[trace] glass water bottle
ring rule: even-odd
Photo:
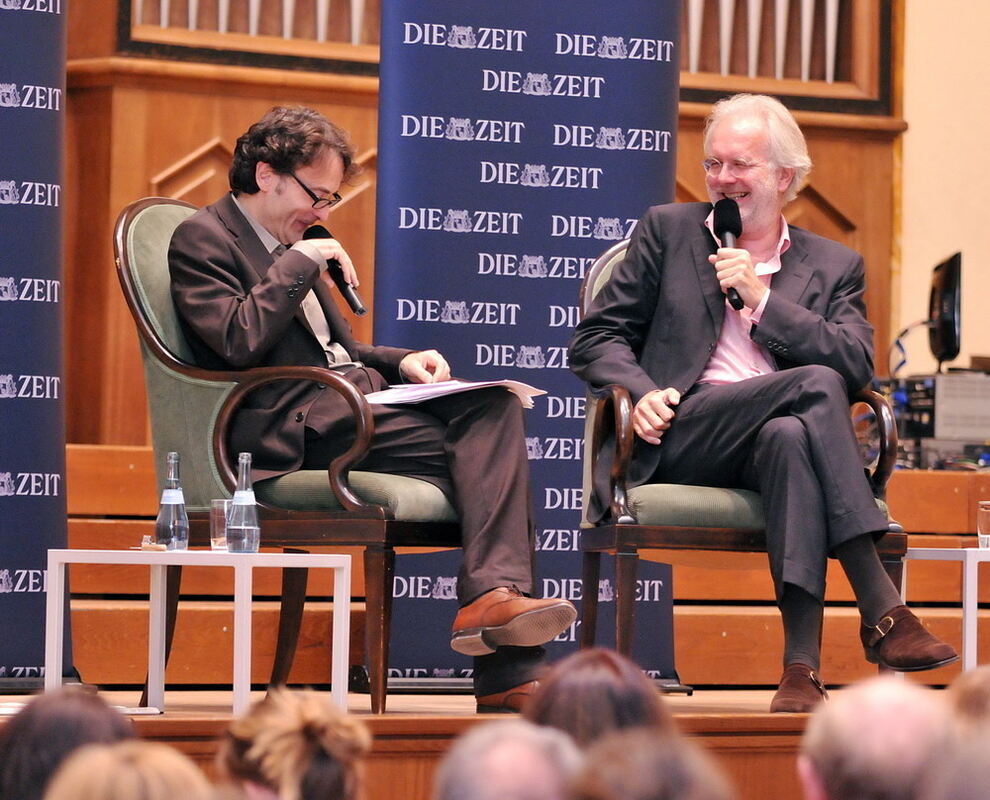
[[[227,546],[229,552],[244,553],[258,552],[260,542],[260,530],[257,506],[250,480],[251,453],[241,452],[238,459],[238,477],[235,491],[227,517]]]
[[[166,546],[167,550],[184,550],[188,548],[189,534],[189,523],[179,478],[179,454],[175,452],[168,452],[166,462],[166,481],[155,526],[155,543]]]

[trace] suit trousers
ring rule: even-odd
[[[414,477],[434,483],[448,495],[458,514],[462,531],[463,560],[458,579],[458,600],[462,606],[496,586],[516,586],[529,595],[534,586],[532,524],[530,513],[529,471],[521,403],[512,393],[498,387],[450,395],[414,405],[393,406],[373,405],[375,431],[369,453],[355,468]],[[305,468],[325,469],[332,459],[343,453],[353,440],[352,420],[337,417],[315,430],[310,424],[321,417],[317,404],[335,393],[322,392],[307,417]]]
[[[660,463],[650,482],[750,488],[759,492],[763,500],[769,560],[778,602],[787,583],[795,584],[821,601],[824,595],[827,558],[836,546],[863,534],[885,532],[888,522],[877,506],[868,483],[850,417],[848,389],[840,375],[829,367],[811,365],[796,367],[726,385],[697,384],[681,399],[670,428],[663,434],[660,445]]]

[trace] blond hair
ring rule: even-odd
[[[55,774],[44,796],[44,800],[173,800],[178,797],[187,800],[212,800],[213,792],[212,786],[195,764],[180,752],[164,744],[138,740],[130,740],[111,744],[88,745],[77,750]]]
[[[360,760],[370,749],[371,735],[363,722],[337,709],[324,694],[313,691],[292,691],[274,688],[266,698],[254,705],[245,716],[232,722],[222,739],[218,759],[221,769],[229,778],[256,783],[277,793],[281,800],[311,800],[316,797],[349,800],[358,796],[362,777]]]

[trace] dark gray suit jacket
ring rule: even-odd
[[[199,366],[211,369],[239,369],[261,366],[326,366],[325,353],[310,328],[299,305],[308,291],[313,288],[329,323],[333,339],[344,346],[351,358],[373,368],[348,374],[366,392],[400,380],[398,364],[409,350],[358,343],[336,306],[315,262],[301,253],[290,250],[275,261],[229,195],[195,213],[177,228],[168,251],[173,300]],[[325,430],[336,417],[349,415],[345,402],[319,404],[320,414],[328,418],[313,420],[309,410],[320,391],[318,383],[287,381],[269,385],[251,394],[233,420],[232,449],[253,452],[253,479],[259,480],[299,469],[303,459],[305,425]]]
[[[625,260],[619,264],[575,331],[570,345],[569,364],[576,374],[593,387],[616,383],[629,388],[634,404],[650,391],[674,386],[683,396],[697,382],[718,340],[725,311],[725,299],[707,256],[716,252],[716,243],[703,223],[712,207],[707,203],[687,203],[651,207],[633,230]],[[768,348],[779,370],[810,363],[832,367],[844,378],[851,393],[867,385],[873,374],[872,326],[865,320],[864,265],[861,256],[843,245],[791,225],[791,247],[783,254],[781,271],[772,277],[770,297],[758,325],[752,326],[752,339]],[[646,447],[637,439],[632,486],[647,479],[656,470],[662,448]]]

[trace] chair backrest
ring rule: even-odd
[[[625,239],[614,244],[596,258],[587,272],[580,288],[579,301],[580,316],[583,318],[595,297],[610,279],[613,269],[624,259],[629,240]],[[582,526],[590,526],[588,519],[589,503],[593,489],[591,466],[591,450],[592,434],[598,413],[598,404],[594,397],[589,393],[587,397],[586,410],[586,420],[584,430],[584,452],[582,476]]]
[[[168,198],[152,197],[133,202],[119,216],[115,227],[114,240],[117,270],[123,292],[139,333],[148,399],[159,488],[164,485],[165,454],[170,451],[179,452],[182,460],[181,478],[187,506],[192,511],[207,510],[211,498],[229,496],[213,459],[212,438],[218,407],[235,383],[209,380],[197,375],[193,354],[183,333],[170,293],[167,251],[175,228],[196,210],[193,205]]]

